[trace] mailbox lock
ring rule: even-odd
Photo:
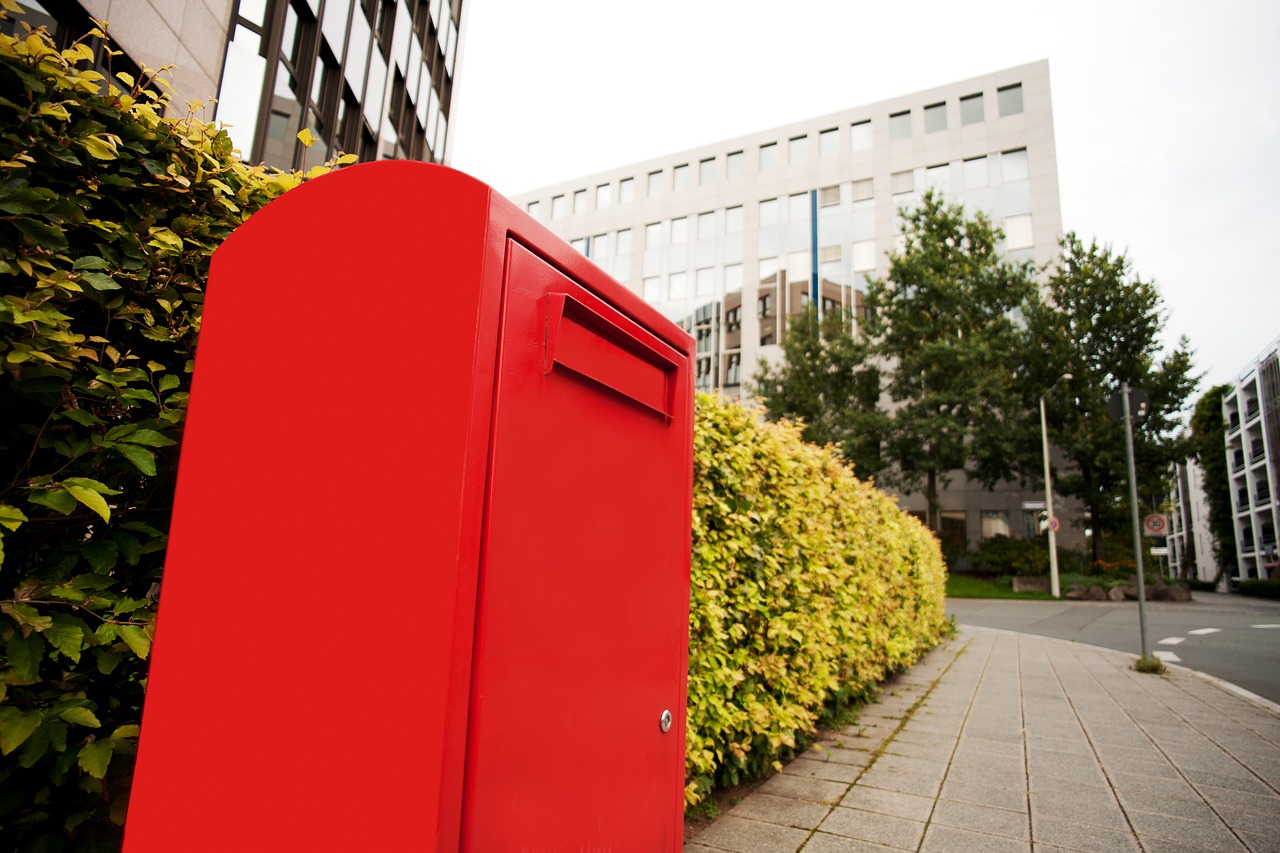
[[[671,712],[668,710],[664,710],[661,715],[660,720],[660,730],[664,733],[668,732],[671,727],[673,719]]]

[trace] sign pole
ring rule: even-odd
[[[1129,484],[1134,550],[1136,571],[1142,659],[1150,658],[1147,632],[1144,572],[1142,550],[1142,527],[1140,523],[1133,444],[1129,384],[1125,380],[1121,385],[1121,391]]]

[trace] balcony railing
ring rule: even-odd
[[[1241,425],[1240,418],[1238,413],[1232,413],[1229,418],[1228,427],[1228,432],[1233,432],[1239,429]]]

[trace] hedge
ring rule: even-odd
[[[734,784],[773,768],[817,723],[826,706],[869,696],[884,677],[906,667],[940,640],[944,631],[945,566],[936,537],[872,485],[857,479],[834,450],[804,443],[796,426],[761,422],[741,406],[719,398],[699,396],[695,437],[694,503],[686,773],[686,803],[697,804],[717,784]]]

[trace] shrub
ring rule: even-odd
[[[985,540],[970,556],[972,564],[982,566],[984,573],[1002,575],[1039,576],[1047,574],[1049,570],[1049,558],[1046,541],[1039,539],[1016,539],[1003,535],[998,535]]]
[[[696,428],[686,801],[695,805],[716,784],[732,784],[762,773],[813,728],[826,703],[867,695],[885,676],[908,666],[945,634],[944,568],[937,538],[882,493],[855,478],[834,450],[805,444],[796,426],[758,422],[741,406],[701,395]]]
[[[1245,595],[1275,599],[1280,599],[1280,580],[1274,579],[1267,580],[1255,579],[1239,581],[1238,590],[1241,594]]]
[[[131,775],[176,467],[203,291],[211,253],[249,215],[305,177],[246,165],[237,160],[226,132],[189,117],[163,118],[167,99],[151,90],[165,81],[118,76],[115,82],[82,67],[93,55],[81,42],[59,53],[42,30],[19,38],[0,35],[0,412],[0,566],[11,594],[0,601],[0,834],[17,849],[118,849]]]

